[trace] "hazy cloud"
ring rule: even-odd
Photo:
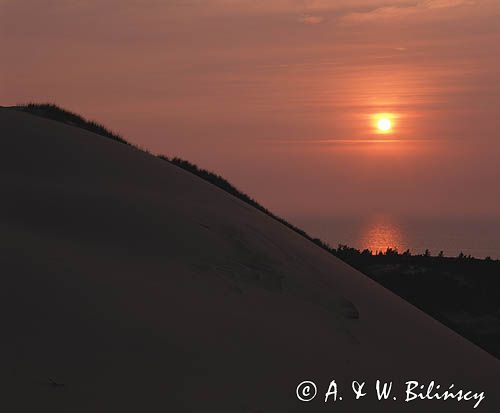
[[[366,11],[349,13],[341,17],[342,21],[347,23],[366,22],[381,20],[395,19],[413,16],[440,9],[448,9],[467,6],[472,6],[476,4],[476,0],[424,0],[409,4],[393,5],[378,7],[374,9]]]
[[[324,17],[307,14],[305,14],[300,17],[299,21],[305,24],[312,25],[316,25],[321,23],[325,21]]]

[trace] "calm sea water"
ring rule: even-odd
[[[412,217],[408,218],[403,218],[384,215],[377,215],[367,218],[360,219],[354,218],[311,218],[297,217],[289,220],[305,230],[312,236],[317,237],[333,246],[344,244],[360,249],[368,248],[374,252],[384,251],[389,247],[404,251],[409,248],[413,253],[421,253],[428,248],[434,256],[443,251],[446,256],[456,256],[461,252],[480,258],[488,256],[495,259],[500,259],[500,219],[436,219]]]

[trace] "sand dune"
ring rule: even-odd
[[[486,398],[475,411],[499,412],[500,362],[275,220],[189,173],[146,153],[74,127],[6,109],[0,109],[2,200],[0,204],[2,350],[0,405],[5,412],[294,412],[339,411],[352,412],[449,412],[472,411],[474,402],[428,401],[404,402],[402,387],[406,380],[419,380],[486,392]],[[367,390],[373,393],[371,382],[377,378],[395,381],[398,399],[378,402],[373,394],[353,402],[350,382],[368,380]],[[295,392],[298,383],[309,378],[318,384],[319,396],[309,404],[298,401]],[[334,378],[344,395],[342,402],[323,404],[325,389]]]

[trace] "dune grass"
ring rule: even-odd
[[[87,120],[81,116],[73,112],[61,108],[55,104],[47,103],[40,104],[36,103],[30,103],[26,104],[22,104],[10,107],[12,109],[29,113],[38,116],[61,122],[67,124],[81,128],[86,130],[106,137],[110,139],[125,144],[132,145],[119,135],[110,131],[102,125],[96,122]]]
[[[238,189],[221,176],[201,168],[190,162],[177,157],[170,158],[164,155],[155,155],[159,158],[192,173],[229,193],[270,216],[304,237],[332,253],[335,251],[326,243],[317,238],[313,238],[304,231],[271,212],[248,195]],[[10,107],[10,109],[21,111],[81,128],[108,138],[121,143],[135,147],[136,149],[143,150],[135,145],[131,144],[118,134],[110,131],[102,125],[94,121],[90,121],[71,111],[61,108],[55,104],[49,103],[28,103]]]

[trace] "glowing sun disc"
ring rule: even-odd
[[[377,123],[377,128],[382,132],[386,132],[392,129],[392,123],[389,119],[385,118],[381,118]]]

